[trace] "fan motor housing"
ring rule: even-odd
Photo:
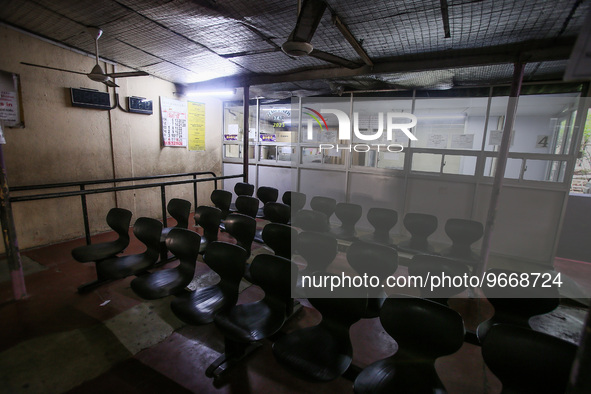
[[[293,41],[286,41],[281,47],[282,51],[288,55],[297,57],[302,56],[307,56],[312,52],[313,48],[312,44],[307,42]]]

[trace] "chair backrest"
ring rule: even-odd
[[[289,223],[291,216],[291,208],[287,205],[282,203],[276,202],[269,202],[264,205],[263,209],[264,217],[270,221],[274,223],[280,223],[285,224]]]
[[[237,211],[242,214],[249,216],[253,218],[256,218],[258,212],[259,206],[259,201],[256,197],[242,196],[238,196],[235,203]]]
[[[360,320],[365,314],[367,306],[367,299],[361,298],[341,298],[331,297],[329,298],[309,298],[309,302],[321,313],[323,323],[328,325],[333,328],[336,326],[340,326],[343,335],[348,335],[348,331],[351,325]]]
[[[259,254],[253,260],[250,266],[250,273],[252,281],[264,290],[265,294],[265,302],[273,304],[276,308],[284,308],[287,312],[289,304],[293,301],[291,295],[295,288],[298,272],[297,266],[290,260],[275,255],[265,254]]]
[[[269,202],[276,202],[279,194],[278,189],[271,187],[266,186],[262,186],[257,189],[257,197],[263,204],[267,204]]]
[[[450,259],[444,257],[431,255],[414,255],[408,267],[408,274],[414,276],[419,276],[426,280],[426,278],[436,276],[440,278],[444,275],[451,277],[463,277],[471,272],[468,266],[456,260]],[[424,286],[420,288],[422,298],[436,299],[437,302],[445,303],[449,297],[460,293],[467,288],[462,281],[458,287],[458,282],[449,281],[451,282],[442,281],[439,286],[432,289],[428,286]]]
[[[228,215],[224,221],[226,232],[236,239],[238,245],[246,250],[250,256],[251,246],[255,236],[256,230],[256,220],[249,216],[238,213],[233,213]]]
[[[174,227],[181,228],[188,228],[188,224],[191,207],[191,203],[185,199],[172,198],[167,205],[167,211],[177,223]]]
[[[376,241],[381,242],[389,242],[389,232],[396,224],[398,220],[398,215],[397,211],[391,209],[383,208],[373,207],[368,210],[367,214],[367,218],[369,222],[375,229],[374,233],[374,237]]]
[[[399,344],[399,349],[396,355],[404,355],[415,359],[435,361],[438,357],[454,353],[463,345],[465,331],[462,318],[457,312],[446,306],[429,300],[410,296],[394,295],[385,300],[380,313],[380,320],[385,331]]]
[[[362,206],[358,204],[346,203],[338,203],[335,208],[335,215],[341,222],[343,227],[350,227],[354,228],[355,224],[358,222],[362,215]]]
[[[207,206],[200,206],[195,209],[195,224],[203,227],[204,237],[208,242],[212,242],[217,240],[218,236],[219,227],[222,217],[222,212],[219,208]]]
[[[289,259],[291,259],[292,253],[292,240],[295,240],[297,236],[297,231],[289,225],[277,223],[269,223],[262,229],[262,238],[266,245],[272,249],[275,255]]]
[[[307,263],[306,271],[312,272],[319,271],[325,271],[335,258],[337,254],[338,243],[335,237],[327,233],[307,232],[305,231],[298,234],[296,248],[297,253],[303,257]]]
[[[196,262],[199,252],[201,239],[200,235],[193,231],[187,229],[177,228],[173,228],[168,234],[165,241],[167,249],[179,259],[180,263],[177,269],[187,274],[194,271]]]
[[[470,246],[477,241],[483,236],[484,230],[482,223],[476,221],[465,219],[450,218],[446,221],[445,228],[445,232],[452,241],[451,253],[454,257],[465,258],[469,258],[471,251]]]
[[[215,207],[219,208],[222,212],[222,216],[223,218],[228,214],[232,200],[232,193],[228,191],[221,189],[217,189],[212,191],[210,198]]]
[[[303,193],[291,191],[285,191],[282,197],[283,202],[291,207],[293,213],[294,213],[300,210],[305,206],[306,200],[306,195]]]
[[[326,215],[318,211],[315,211],[303,209],[292,215],[292,225],[305,231],[325,232],[329,231],[328,219]]]
[[[411,233],[410,248],[420,250],[426,250],[428,247],[428,243],[427,238],[437,229],[438,221],[436,216],[428,214],[418,213],[407,213],[403,220],[404,227]]]
[[[398,264],[398,254],[395,249],[387,246],[358,240],[352,243],[347,250],[346,254],[348,263],[358,273],[362,275],[366,273],[369,276],[376,276],[383,280],[388,276],[393,274],[397,270]]]
[[[236,291],[237,297],[239,284],[244,274],[248,256],[245,250],[240,246],[224,242],[217,241],[209,244],[206,252],[203,257],[204,262],[214,271],[219,275],[221,279],[218,285],[224,290]]]
[[[130,239],[129,234],[129,229],[131,221],[132,212],[126,209],[120,208],[111,208],[106,217],[106,221],[110,228],[111,228],[117,233],[119,237],[118,242],[125,244],[125,248],[129,243]]]
[[[337,202],[334,198],[319,196],[314,196],[310,202],[310,206],[313,211],[321,212],[327,216],[328,221],[332,215],[335,211]]]
[[[135,237],[143,243],[147,248],[144,254],[147,258],[151,258],[155,261],[158,257],[160,252],[160,239],[163,227],[163,224],[158,220],[146,217],[140,217],[134,222],[133,230]]]
[[[502,383],[504,392],[535,393],[565,393],[569,377],[577,350],[577,346],[573,344],[552,336],[526,328],[505,324],[499,324],[492,327],[488,333],[482,345],[482,355],[486,364]]]
[[[254,185],[252,184],[241,182],[239,182],[235,184],[234,189],[234,193],[238,196],[252,196],[254,193]]]

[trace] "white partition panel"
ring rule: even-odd
[[[413,212],[431,214],[436,216],[438,220],[438,227],[435,233],[428,239],[438,242],[451,244],[451,240],[447,236],[444,229],[447,219],[451,218],[472,219],[471,214],[475,184],[470,183],[425,179],[412,179],[408,179],[406,207],[406,212]],[[480,247],[476,243],[474,247]]]
[[[504,186],[502,190],[492,240],[491,251],[500,255],[517,257],[522,260],[551,265],[552,253],[558,229],[564,196],[565,192]],[[485,218],[488,208],[491,186],[479,186],[476,210],[476,217]]]
[[[404,177],[384,176],[385,175],[358,173],[349,173],[349,202],[359,204],[363,207],[363,212],[362,217],[357,224],[358,229],[371,230],[372,227],[367,220],[367,212],[371,207],[392,209],[398,212],[399,218],[398,222],[391,232],[392,234],[396,234],[400,232],[402,213],[404,206]]]
[[[258,174],[257,183],[258,187],[263,186],[268,186],[276,188],[279,190],[278,201],[280,202],[285,191],[296,191],[297,184],[293,183],[293,179],[296,179],[297,169],[288,167],[281,167],[259,166],[258,169]]]
[[[300,192],[306,194],[307,198],[306,209],[309,209],[309,201],[315,196],[320,196],[335,198],[338,202],[346,202],[346,173],[344,172],[329,171],[323,170],[300,169]]]
[[[225,176],[242,174],[243,170],[243,165],[235,163],[223,163],[223,175]],[[242,178],[231,178],[223,181],[223,189],[229,191],[233,193],[234,187],[237,182],[242,182]],[[256,184],[256,165],[249,165],[249,183]]]

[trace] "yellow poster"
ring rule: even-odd
[[[188,101],[188,149],[191,151],[205,151],[205,105],[206,104]]]

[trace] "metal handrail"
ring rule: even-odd
[[[216,176],[214,172],[207,171],[205,172],[200,172],[180,174],[172,174],[156,176],[150,176],[131,178],[124,178],[105,180],[70,182],[57,184],[34,185],[11,188],[11,191],[15,191],[34,190],[52,188],[80,186],[80,190],[19,196],[9,196],[10,203],[17,202],[30,201],[46,199],[80,196],[81,198],[85,232],[86,243],[91,244],[89,223],[86,200],[86,195],[130,190],[160,187],[161,193],[162,218],[164,227],[166,227],[167,220],[166,199],[165,188],[168,186],[194,183],[193,194],[194,192],[194,204],[197,208],[197,183],[208,182],[214,182],[214,189],[218,188],[218,180],[244,177],[243,174],[224,176]],[[124,182],[165,178],[179,177],[181,176],[192,176],[194,179],[153,183],[147,184],[110,187],[86,190],[84,186],[96,184]],[[210,173],[214,177],[203,178],[197,179],[197,175],[205,175]]]

